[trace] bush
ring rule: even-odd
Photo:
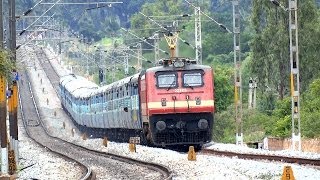
[[[4,51],[3,49],[1,50],[0,51],[0,75],[3,76],[4,76],[8,79],[10,79],[11,74],[14,68],[14,63],[9,59],[9,55],[7,51]]]

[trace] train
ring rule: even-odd
[[[199,148],[204,144],[211,141],[214,118],[214,76],[213,69],[209,66],[196,64],[196,61],[188,58],[171,58],[169,59],[160,59],[159,65],[142,71],[133,75],[101,87],[83,77],[72,74],[67,75],[60,78],[59,87],[59,92],[62,106],[68,113],[81,132],[86,132],[88,135],[96,137],[106,137],[111,140],[119,142],[129,142],[130,137],[138,137],[141,144],[164,147],[175,146],[188,146],[192,145]]]

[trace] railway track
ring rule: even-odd
[[[221,156],[232,157],[237,157],[241,159],[260,160],[276,161],[280,162],[291,163],[302,165],[308,165],[320,167],[320,160],[313,159],[309,159],[293,157],[288,157],[273,155],[254,154],[240,153],[224,151],[215,150],[211,149],[202,149],[201,152],[203,154],[209,154]]]
[[[142,179],[145,177],[150,176],[150,174],[154,174],[154,177],[152,179],[172,179],[172,173],[167,167],[157,164],[133,159],[128,157],[97,151],[75,144],[66,141],[52,136],[46,132],[42,132],[42,138],[45,142],[53,140],[55,142],[49,142],[48,148],[52,148],[55,149],[61,153],[84,164],[87,167],[100,167],[104,169],[103,171],[95,172],[96,176],[102,177],[105,175],[109,176],[113,176],[115,178],[119,178]],[[54,87],[55,91],[58,92],[59,77],[45,55],[44,54],[42,49],[36,51],[37,57],[42,59],[40,63],[46,74],[48,78]],[[37,114],[39,118],[44,115],[41,111]],[[132,165],[136,165],[137,167],[132,168]],[[41,126],[34,126],[35,129]],[[131,164],[131,167],[128,167],[128,164]],[[24,77],[28,77],[27,73]],[[28,78],[25,82],[30,80]],[[29,89],[32,91],[32,88]]]
[[[47,145],[50,144],[57,147],[58,145],[55,138],[48,136],[46,131],[41,122],[38,109],[34,99],[34,96],[31,89],[31,85],[27,77],[28,75],[24,72],[22,72],[23,78],[24,76],[23,82],[26,82],[22,85],[20,82],[19,87],[19,100],[21,116],[24,127],[26,131],[26,134],[38,144],[42,147],[48,149],[64,159],[69,160],[67,161],[75,162],[80,169],[81,169],[83,173],[79,178],[85,180],[89,180],[94,179],[93,171],[92,173],[91,168],[78,161],[77,160],[66,155]]]

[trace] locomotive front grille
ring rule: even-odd
[[[155,136],[154,143],[157,144],[167,144],[165,145],[172,144],[201,144],[206,142],[210,139],[207,131],[202,131],[204,132],[198,132],[194,133],[190,132],[178,133],[157,133]]]
[[[152,136],[153,143],[157,145],[169,145],[182,144],[180,145],[187,144],[203,144],[211,140],[213,121],[213,114],[209,113],[187,113],[185,114],[177,114],[155,115],[150,117],[150,128]]]

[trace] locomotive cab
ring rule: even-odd
[[[156,145],[175,145],[179,144],[184,145],[201,145],[211,140],[212,132],[214,107],[213,92],[213,75],[211,67],[202,65],[198,65],[192,60],[184,58],[173,58],[160,61],[160,66],[149,69],[146,73],[143,81],[141,85],[142,118],[145,123],[148,123],[152,141]]]

